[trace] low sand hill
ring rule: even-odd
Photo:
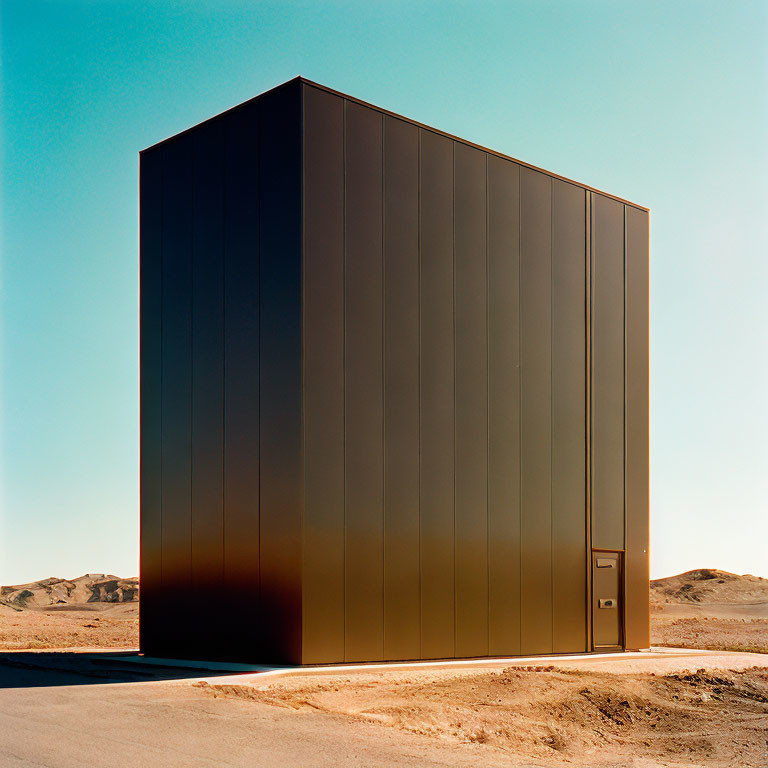
[[[123,579],[109,574],[86,574],[76,579],[49,578],[26,584],[0,587],[0,649],[93,648],[129,648],[138,646],[138,607],[139,587],[137,578]]]
[[[682,614],[711,616],[721,613],[727,618],[732,618],[736,614],[768,616],[768,579],[747,575],[739,575],[715,569],[699,569],[670,577],[651,581],[651,603],[653,608],[676,612]]]
[[[650,593],[652,644],[694,648],[768,652],[768,579],[747,575],[739,575],[715,569],[698,569],[667,578],[650,581]]]
[[[0,587],[0,603],[15,608],[50,608],[54,606],[73,606],[82,604],[102,602],[109,603],[119,603],[137,601],[139,589],[138,578],[121,579],[115,576],[104,574],[86,574],[78,578],[70,580],[58,578],[50,578],[26,584]]]

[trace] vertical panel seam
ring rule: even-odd
[[[585,651],[590,652],[592,632],[591,625],[592,560],[591,549],[591,474],[592,470],[591,445],[591,302],[591,199],[589,191],[585,191],[584,202],[584,215],[585,233],[584,237],[585,295],[585,401],[585,493],[584,497],[585,507],[584,521],[585,525],[586,563],[585,562],[586,578],[585,603],[584,607],[586,619],[585,624]]]
[[[306,273],[305,257],[306,253],[306,239],[305,214],[306,210],[305,189],[305,100],[306,86],[300,81],[299,86],[299,129],[300,145],[299,149],[300,219],[299,223],[300,231],[300,292],[299,321],[300,337],[300,421],[302,497],[300,513],[300,529],[299,534],[300,560],[299,591],[301,604],[299,641],[300,645],[300,660],[304,662],[305,654],[306,603],[304,592],[304,587],[306,568],[305,555],[306,551],[305,532],[306,476],[306,459],[305,455],[306,433],[305,404],[306,382],[305,378],[306,362],[305,313]],[[260,268],[259,271],[258,269],[260,287]],[[261,591],[261,579],[259,585]]]
[[[488,175],[489,157],[486,151],[484,155],[485,185],[485,305],[486,383],[486,425],[486,459],[485,463],[486,479],[486,623],[485,631],[486,653],[490,653],[491,648],[490,641],[491,587],[490,570],[490,349],[489,328],[490,324],[489,315],[490,311],[489,256],[489,180]]]
[[[343,235],[342,239],[343,247],[343,333],[343,426],[343,510],[344,550],[343,554],[344,574],[344,616],[343,657],[347,660],[347,538],[348,534],[347,525],[347,149],[346,145],[347,123],[347,100],[343,98],[342,133],[343,203]]]
[[[262,345],[263,341],[261,265],[262,221],[261,209],[262,203],[262,183],[261,174],[257,172],[256,185],[256,203],[257,217],[256,234],[257,284],[256,288],[258,307],[257,317],[258,329],[258,355],[256,375],[257,387],[257,422],[258,426],[257,447],[257,488],[256,492],[257,504],[257,537],[258,569],[257,616],[262,614],[262,559],[261,555],[262,519],[261,491],[262,485],[261,449],[262,443],[261,395],[262,391],[261,380]],[[262,114],[261,104],[255,110],[257,118],[256,125],[255,152],[257,169],[260,169]]]
[[[381,221],[380,225],[381,233],[380,271],[381,275],[381,309],[380,313],[381,325],[381,443],[382,450],[381,507],[381,586],[382,592],[381,615],[381,653],[383,658],[385,645],[386,589],[386,536],[387,532],[386,519],[386,416],[385,412],[386,408],[386,349],[385,345],[386,321],[385,223],[385,173],[384,150],[384,136],[385,124],[384,115],[380,113],[380,123],[381,139],[380,143],[381,177],[381,204],[380,209]]]
[[[458,609],[457,585],[456,528],[457,515],[456,492],[457,475],[456,384],[457,375],[456,352],[457,315],[456,298],[456,142],[451,140],[452,158],[452,240],[451,246],[452,270],[452,301],[451,314],[452,318],[453,388],[453,518],[453,621],[454,627],[453,650],[453,656],[457,657]]]
[[[518,621],[518,650],[522,653],[523,608],[522,599],[523,570],[522,545],[523,521],[523,505],[522,500],[523,492],[523,456],[522,443],[523,434],[522,423],[523,361],[521,297],[522,258],[522,170],[518,165],[517,181],[518,185],[518,233],[518,329],[518,376],[519,380],[518,391],[518,505],[519,512],[518,519],[518,606],[519,610]]]
[[[189,425],[188,470],[187,484],[188,500],[186,504],[186,524],[188,539],[188,558],[186,572],[187,583],[190,587],[192,583],[192,477],[194,433],[193,406],[193,336],[194,276],[193,272],[194,266],[193,252],[194,244],[194,201],[195,157],[194,140],[190,137],[186,139],[188,146],[188,161],[190,173],[189,203],[188,208],[190,219],[186,234],[187,246],[187,281],[189,298],[186,309],[188,313],[187,324],[189,335],[188,355],[189,373],[187,382],[189,389],[189,403],[188,407]]]
[[[550,527],[550,648],[554,651],[555,599],[554,538],[554,521],[555,501],[554,496],[555,480],[554,443],[555,402],[554,370],[555,360],[554,354],[555,320],[554,261],[554,221],[555,217],[554,188],[554,179],[550,176],[550,194],[549,198],[550,216],[550,251],[549,255],[550,309],[549,371],[550,383],[550,501],[549,509]]]
[[[219,565],[220,585],[223,589],[224,581],[224,537],[225,515],[224,493],[225,471],[224,453],[226,444],[225,435],[225,413],[224,408],[226,387],[225,386],[225,356],[226,352],[225,337],[225,311],[226,261],[225,257],[226,239],[226,189],[225,185],[226,179],[226,155],[224,149],[219,155],[220,193],[221,212],[220,223],[220,241],[221,281],[220,285],[221,317],[221,333],[219,341],[221,353],[221,406],[220,410],[221,424],[221,494],[220,501],[221,523],[221,559]],[[217,139],[226,138],[225,129],[222,125]]]
[[[417,266],[418,340],[418,424],[417,445],[418,461],[417,482],[418,504],[418,543],[419,565],[418,569],[419,587],[418,597],[419,601],[419,658],[423,657],[422,644],[423,621],[422,614],[422,539],[421,526],[422,522],[421,485],[421,467],[422,463],[421,446],[422,396],[421,384],[422,376],[422,221],[421,201],[422,173],[421,163],[422,135],[422,129],[417,127]]]
[[[194,288],[193,271],[194,223],[194,180],[195,176],[194,161],[194,141],[188,136],[185,140],[189,147],[187,162],[190,171],[189,206],[189,229],[185,233],[185,239],[187,247],[186,260],[186,293],[185,310],[187,314],[188,350],[188,374],[186,384],[189,388],[189,401],[187,410],[189,434],[189,442],[186,459],[188,473],[185,484],[188,492],[188,501],[185,505],[185,524],[188,540],[188,558],[185,576],[188,587],[191,586],[192,560],[192,449],[194,437],[193,432],[194,423],[193,418],[193,337],[192,316],[194,301],[193,292]]]
[[[621,601],[622,613],[621,642],[625,649],[627,645],[626,638],[627,616],[627,559],[629,554],[628,549],[627,524],[627,449],[628,445],[627,436],[627,410],[628,406],[627,363],[627,252],[627,206],[623,204],[623,257],[622,261],[623,273],[623,354],[623,453],[623,475],[622,479],[623,491],[623,537],[624,556],[622,560],[622,597]]]
[[[226,418],[227,400],[226,372],[227,368],[227,303],[226,299],[227,291],[228,237],[228,182],[229,178],[228,169],[228,127],[225,121],[222,129],[224,148],[222,155],[222,219],[221,226],[222,246],[221,250],[222,266],[222,366],[221,378],[222,388],[221,414],[222,426],[222,454],[221,461],[222,483],[222,522],[221,539],[222,555],[221,570],[222,588],[225,584],[227,570],[226,566],[227,480],[226,466],[227,454],[227,422]]]
[[[193,133],[190,141],[191,149],[191,223],[189,257],[189,332],[190,336],[189,347],[189,384],[190,390],[189,413],[190,440],[189,447],[189,530],[190,552],[189,583],[192,584],[193,566],[193,520],[194,508],[193,493],[195,421],[194,417],[195,403],[195,364],[194,346],[195,336],[194,332],[195,294],[195,272],[196,260],[195,256],[196,214],[197,203],[196,184],[196,138]]]
[[[258,410],[257,423],[258,434],[257,439],[257,455],[260,464],[262,437],[261,402],[262,381],[261,376],[261,359],[263,355],[264,340],[263,327],[263,316],[261,296],[261,259],[258,263],[258,299],[257,320],[258,324],[257,345],[259,361],[255,379],[258,383],[257,406]],[[259,589],[262,582],[263,569],[261,520],[262,516],[262,487],[261,478],[259,477],[256,493],[258,502],[257,531],[257,542],[259,581]],[[262,236],[261,221],[261,183],[257,188],[257,198],[256,203],[259,214],[256,230],[256,240],[259,256],[261,251]],[[257,178],[261,176],[262,168],[262,157],[258,143],[255,151],[257,174]],[[269,651],[274,653],[274,641],[276,633],[270,629],[269,643],[273,646]]]
[[[588,560],[587,571],[589,580],[588,601],[588,651],[594,650],[593,620],[593,557],[592,553],[593,543],[593,515],[594,453],[593,428],[594,418],[593,405],[594,341],[593,337],[594,315],[594,239],[593,216],[593,195],[591,191],[587,191],[587,217],[588,233],[586,241],[588,250],[586,263],[588,268],[588,276],[587,285],[589,293],[588,307],[589,315],[588,371],[589,381],[587,389],[588,414],[588,434],[589,438],[588,455],[589,466],[587,475],[589,491],[589,500],[587,512],[588,538]]]
[[[138,457],[138,471],[139,493],[138,499],[139,525],[138,547],[139,565],[139,575],[141,575],[144,548],[143,543],[145,538],[144,529],[143,499],[144,495],[142,491],[143,483],[144,465],[143,414],[143,366],[144,355],[142,342],[144,335],[142,331],[143,303],[143,297],[142,260],[144,250],[143,246],[141,217],[143,194],[142,196],[141,167],[141,157],[139,153],[139,190],[138,235],[139,241],[138,286],[139,318],[138,345],[139,374],[138,378],[139,406]],[[142,651],[144,644],[142,639],[141,618],[141,609],[139,606],[139,646]]]
[[[165,226],[165,207],[164,203],[165,193],[165,151],[162,147],[159,152],[160,156],[160,209],[159,248],[160,252],[159,277],[160,299],[159,303],[160,313],[160,374],[159,379],[160,389],[159,393],[160,435],[160,455],[159,514],[159,582],[162,590],[163,580],[163,526],[164,444],[163,414],[164,362],[165,351],[164,336],[165,331],[164,270],[164,263],[165,259],[163,231]]]
[[[160,157],[160,208],[159,249],[160,253],[159,276],[159,283],[160,293],[159,297],[160,319],[159,401],[160,405],[159,409],[160,419],[159,427],[160,437],[160,454],[159,458],[160,470],[160,477],[158,501],[159,507],[159,582],[162,590],[163,578],[163,523],[164,445],[163,413],[164,361],[165,350],[164,337],[165,330],[164,271],[165,255],[163,245],[164,240],[163,235],[165,212],[164,198],[165,194],[165,151],[162,147],[159,151]]]
[[[649,357],[650,341],[650,215],[647,213],[645,220],[646,235],[643,267],[644,299],[643,316],[643,338],[644,362],[643,374],[644,382],[643,398],[644,406],[644,436],[643,483],[644,547],[643,573],[649,580],[650,518],[650,363]],[[650,608],[647,602],[648,607],[645,611],[644,628],[644,638],[650,646]]]
[[[386,379],[387,362],[386,347],[388,321],[386,283],[386,206],[385,151],[386,139],[385,135],[387,122],[382,113],[381,134],[381,281],[381,355],[382,361],[381,372],[382,394],[381,400],[382,426],[381,434],[382,440],[382,601],[382,646],[383,656],[387,657],[387,604],[388,600],[387,579],[387,552],[388,510],[387,475],[387,412]]]

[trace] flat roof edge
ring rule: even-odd
[[[298,82],[318,89],[392,117],[500,158],[513,162],[518,165],[541,173],[646,212],[650,212],[650,208],[584,183],[556,173],[524,161],[488,147],[481,145],[392,111],[315,82],[299,75],[226,110],[210,117],[180,132],[153,144],[140,151],[139,154],[152,150],[178,137],[197,129],[210,122],[245,106],[269,94]]]
[[[375,110],[418,127],[506,160],[527,168],[571,184],[650,213],[650,208],[581,182],[537,166],[488,147],[481,145],[405,116],[365,101],[299,76],[296,79],[305,84]]]
[[[228,114],[246,106],[264,97],[298,82],[308,83],[310,81],[298,76],[260,93],[253,97],[213,115],[191,126],[161,140],[139,151],[139,155],[157,148],[179,137],[198,129],[203,126]]]

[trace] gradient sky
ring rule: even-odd
[[[683,1],[645,2],[358,2],[336,3],[59,1],[2,0],[0,8],[1,283],[0,304],[0,584],[105,571],[128,576],[138,572],[138,150],[299,74],[396,112],[651,207],[651,573],[658,577],[700,566],[768,575],[768,2]]]

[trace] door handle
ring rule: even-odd
[[[616,600],[611,598],[607,599],[602,598],[598,600],[598,606],[600,609],[609,608],[616,608],[617,604]]]

